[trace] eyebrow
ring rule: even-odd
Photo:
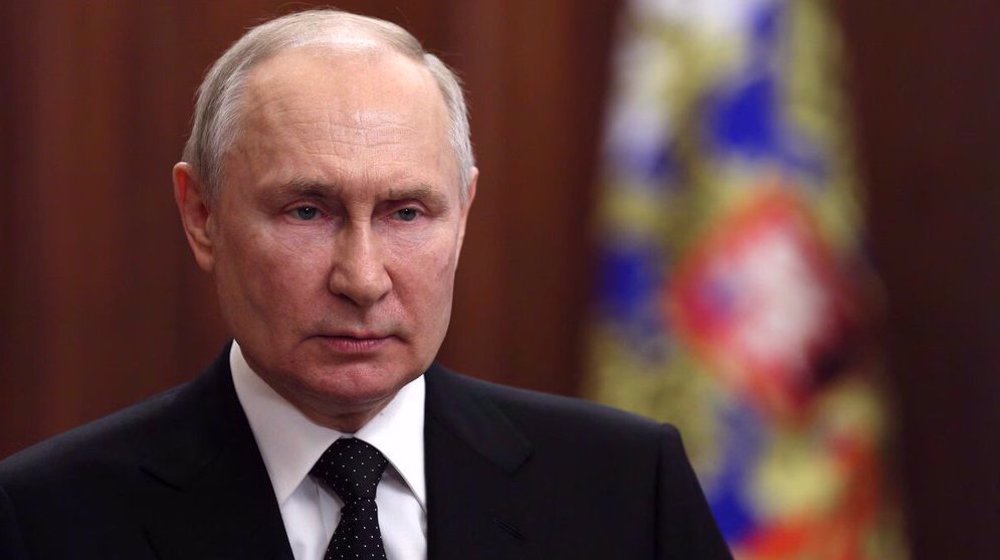
[[[400,189],[392,188],[389,191],[389,199],[394,200],[416,200],[424,202],[432,207],[443,208],[448,208],[448,199],[444,194],[428,185],[424,184],[418,184],[411,187],[405,187]]]
[[[338,197],[344,192],[344,187],[337,184],[325,183],[304,179],[294,179],[285,183],[280,184],[274,189],[270,191],[275,198],[290,195],[307,198],[333,198]],[[425,183],[417,183],[411,186],[399,187],[393,187],[389,189],[387,199],[395,201],[415,200],[423,202],[433,207],[445,208],[449,206],[448,199],[444,194]]]
[[[317,198],[335,195],[342,191],[342,187],[334,184],[328,184],[302,179],[294,179],[290,181],[279,185],[271,191],[279,195],[289,194],[312,198]]]

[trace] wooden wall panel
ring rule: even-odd
[[[590,284],[588,270],[590,212],[593,196],[593,175],[608,67],[607,60],[617,2],[580,3],[569,0],[531,3],[530,8],[504,3],[485,3],[469,10],[465,48],[476,56],[476,64],[462,69],[469,84],[474,134],[480,158],[481,182],[462,264],[452,334],[445,344],[443,359],[461,369],[520,386],[562,393],[574,393],[581,373],[580,340]]]
[[[41,408],[43,397],[36,369],[27,369],[24,365],[40,358],[42,341],[41,317],[33,305],[41,299],[37,268],[32,265],[41,248],[35,213],[27,210],[41,207],[36,202],[35,181],[27,161],[32,157],[35,131],[28,123],[34,96],[32,85],[37,75],[36,52],[26,47],[35,34],[36,6],[0,2],[0,134],[0,223],[0,352],[0,456],[35,440],[41,435],[36,426],[36,411]],[[21,22],[16,26],[8,25],[14,21]]]
[[[895,387],[903,438],[901,461],[906,475],[911,537],[916,559],[995,557],[995,536],[1000,530],[1000,346],[1000,169],[996,159],[1000,146],[1000,75],[1000,5],[982,1],[954,3],[905,2],[875,3],[858,0],[841,3],[851,57],[860,151],[870,199],[869,218],[873,252],[890,301],[883,338]]]

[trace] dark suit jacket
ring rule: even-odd
[[[674,428],[588,403],[498,386],[460,376],[434,364],[426,375],[427,390],[425,435],[428,500],[428,546],[430,559],[578,559],[729,558]],[[114,415],[35,446],[0,463],[0,558],[5,559],[293,559],[268,476],[232,385],[226,352],[197,380]]]

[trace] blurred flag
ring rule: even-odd
[[[739,559],[890,559],[907,557],[888,469],[886,405],[880,397],[877,355],[865,333],[876,290],[864,274],[861,216],[837,80],[838,39],[821,0],[631,0],[623,19],[606,134],[598,236],[600,277],[591,330],[589,392],[596,399],[679,425],[718,521]]]

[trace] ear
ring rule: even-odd
[[[470,175],[469,183],[467,187],[467,196],[465,200],[462,204],[458,235],[457,252],[460,253],[464,239],[468,215],[475,198],[477,185],[479,174],[478,168],[472,167],[470,170]]]
[[[212,209],[209,203],[204,185],[199,179],[190,165],[185,162],[178,162],[173,169],[174,196],[178,208],[187,239],[192,250],[196,261],[201,268],[207,272],[211,272],[214,267],[214,249],[212,241],[213,227]]]

